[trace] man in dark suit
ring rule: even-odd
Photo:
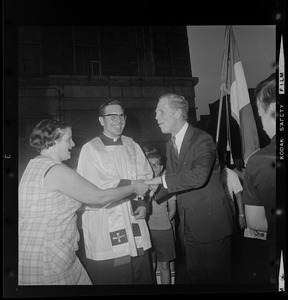
[[[167,159],[166,172],[163,176],[154,178],[145,182],[150,185],[151,189],[155,190],[159,184],[163,185],[161,191],[157,194],[156,201],[163,201],[165,194],[176,194],[179,210],[181,235],[185,246],[187,283],[194,284],[225,284],[230,282],[231,263],[230,248],[230,240],[233,229],[232,217],[223,187],[220,181],[220,167],[218,163],[215,146],[212,137],[204,131],[192,126],[187,122],[189,106],[187,100],[182,96],[174,94],[165,94],[159,98],[156,110],[156,119],[163,134],[172,134],[172,139],[167,142],[166,149],[166,155]],[[175,143],[171,140],[175,138]]]

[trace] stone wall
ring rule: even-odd
[[[76,145],[72,153],[72,159],[66,162],[71,167],[76,167],[80,149],[83,144],[101,132],[102,128],[98,120],[98,107],[108,99],[119,99],[124,105],[128,117],[126,126],[123,134],[130,136],[140,144],[149,142],[155,145],[164,156],[165,154],[165,143],[169,137],[162,134],[155,119],[155,110],[159,96],[168,92],[178,93],[186,97],[189,102],[191,116],[189,122],[196,123],[196,116],[194,96],[194,87],[197,83],[197,78],[150,78],[140,79],[136,77],[114,76],[104,76],[92,78],[77,76],[50,76],[46,78],[19,79],[19,173],[20,177],[27,163],[35,154],[29,144],[29,136],[34,126],[44,118],[60,118],[72,125],[73,139]]]

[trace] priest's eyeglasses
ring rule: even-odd
[[[103,117],[111,117],[109,118],[113,121],[118,121],[116,120],[120,119],[120,121],[125,121],[127,117],[125,114],[119,114],[121,115],[115,114],[105,114],[107,115],[103,115]]]

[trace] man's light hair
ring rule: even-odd
[[[188,119],[189,106],[187,101],[184,96],[179,95],[172,93],[168,93],[163,95],[158,99],[168,98],[168,103],[170,108],[176,110],[180,109],[181,110],[183,119],[186,120]]]

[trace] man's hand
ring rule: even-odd
[[[150,188],[148,189],[154,192],[156,192],[156,191],[159,186],[160,185],[149,185],[148,187]]]
[[[134,211],[134,215],[135,219],[145,219],[146,217],[146,207],[142,206],[140,206]]]
[[[148,184],[150,190],[154,192],[155,192],[160,184],[162,184],[162,180],[160,176],[153,178],[149,180],[146,180],[145,183]]]
[[[139,196],[143,196],[148,190],[148,185],[142,181],[131,181],[132,185],[134,185],[134,192]]]
[[[147,180],[144,182],[150,186],[154,186],[154,189],[156,185],[159,186],[157,185],[162,184],[162,181],[161,176],[160,176],[153,178],[149,180]]]

